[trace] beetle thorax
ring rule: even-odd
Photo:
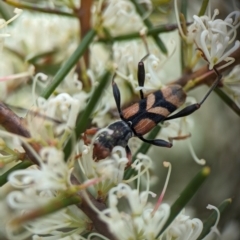
[[[118,121],[109,125],[107,128],[110,131],[105,131],[100,134],[99,135],[97,138],[95,143],[97,143],[101,145],[103,147],[111,151],[115,146],[121,146],[125,148],[127,146],[128,142],[129,139],[134,136],[134,134],[129,126],[126,122],[122,121]]]

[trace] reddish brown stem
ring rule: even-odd
[[[192,87],[193,88],[197,87],[199,85],[205,84],[209,84],[216,79],[216,72],[215,74],[214,70],[209,70],[209,66],[207,65],[204,66],[196,71],[191,73],[187,73],[178,79],[170,83],[171,84],[178,84],[182,86],[185,86],[190,80],[199,79]],[[240,64],[240,48],[239,48],[229,57],[233,57],[235,60],[232,64],[222,69],[219,69],[220,74],[221,73],[227,70],[231,69],[235,66],[239,64]],[[226,63],[227,62],[222,62],[216,66],[218,68]]]
[[[4,127],[7,131],[11,133],[16,134],[23,137],[30,138],[31,136],[27,129],[24,126],[22,118],[21,118],[14,113],[14,112],[1,102],[0,103],[0,125]],[[38,162],[34,155],[31,152],[23,142],[23,147],[28,157],[34,164],[38,164]]]
[[[82,191],[81,190],[78,194],[82,199],[81,203],[77,204],[76,204],[91,220],[97,232],[98,232],[104,236],[112,240],[117,240],[117,239],[111,232],[108,227],[106,223],[101,220],[97,212],[90,206],[86,200]],[[92,204],[100,211],[101,211],[107,208],[106,207],[105,203],[98,201],[93,197],[90,193],[86,192],[87,195]],[[76,178],[72,175],[71,176],[71,181],[74,185],[78,185],[80,184]]]
[[[81,40],[91,28],[91,14],[92,0],[88,0],[90,1],[81,1],[81,7],[77,9],[74,9],[74,12],[77,17],[79,21],[80,27],[80,32]],[[81,79],[86,79],[81,82],[83,82],[83,86],[86,91],[90,90],[90,81],[86,75],[85,71],[89,66],[89,50],[87,49],[84,54],[83,56],[84,60],[84,64],[78,64],[77,67],[76,71],[77,71]]]

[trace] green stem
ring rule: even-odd
[[[37,53],[36,55],[32,55],[27,58],[26,61],[32,64],[35,64],[41,59],[54,54],[58,52],[57,51],[60,49],[52,49],[54,50],[50,50],[43,52]]]
[[[98,85],[94,91],[90,99],[89,100],[85,109],[84,112],[82,112],[78,118],[74,135],[73,138],[80,136],[80,134],[84,132],[88,125],[90,121],[90,117],[101,96],[109,81],[110,75],[111,73],[108,69],[103,75]],[[67,160],[71,153],[72,145],[72,137],[70,137],[64,149],[65,156],[65,160]]]
[[[54,91],[58,85],[62,82],[64,78],[68,73],[74,66],[86,50],[89,45],[93,40],[93,39],[96,35],[96,31],[93,29],[87,33],[75,51],[72,55],[67,61],[60,69],[56,74],[51,83],[43,92],[41,95],[43,97],[47,99]]]
[[[17,170],[24,169],[25,169],[33,164],[32,162],[28,161],[24,161],[20,163],[19,163],[10,169],[0,176],[0,187],[4,185],[8,180],[8,178],[9,174]]]
[[[212,210],[213,211],[210,215],[206,220],[204,223],[203,229],[200,235],[197,240],[203,239],[211,230],[212,227],[215,223],[218,216],[216,211]],[[222,217],[222,215],[230,205],[232,203],[232,199],[227,199],[223,201],[218,208],[219,211],[221,215]]]
[[[177,29],[178,28],[177,24],[167,24],[169,25],[164,24],[164,25],[157,26],[150,29],[149,28],[146,34],[148,36],[153,36],[161,33],[170,32]],[[140,38],[141,37],[139,33],[140,32],[136,32],[128,34],[119,36],[108,38],[101,38],[97,41],[107,43],[111,43],[115,41],[122,41],[131,40],[136,38]]]
[[[204,15],[208,6],[209,2],[209,0],[203,0],[202,3],[200,10],[198,14],[199,17]]]
[[[15,225],[19,225],[24,223],[35,219],[60,210],[68,206],[79,203],[81,202],[81,198],[78,196],[67,196],[63,197],[58,197],[52,200],[44,206],[31,211],[24,214],[12,220],[11,224]]]
[[[199,188],[209,175],[210,173],[210,168],[208,167],[204,167],[192,180],[181,193],[181,194],[179,197],[171,207],[170,215],[167,221],[159,233],[156,238],[158,238],[167,228],[182,210],[193,196],[197,191]]]
[[[140,146],[135,153],[132,158],[132,163],[136,160],[138,153],[141,153],[146,154],[151,146],[152,146],[151,144],[144,142]],[[149,134],[147,138],[148,139],[155,139],[158,134],[160,131],[161,128],[158,124]],[[129,179],[132,175],[136,175],[137,173],[134,169],[130,168],[129,168],[125,171],[124,175],[124,179],[126,180]]]
[[[154,35],[153,34],[153,38],[155,42],[160,49],[163,53],[167,54],[167,50],[164,44],[161,39],[158,35],[158,34]],[[143,17],[145,13],[146,13],[144,8],[139,4],[137,0],[130,0],[134,5],[138,13],[141,17]],[[144,18],[143,21],[146,26],[149,30],[152,28],[153,28],[153,24],[151,22],[148,18]]]
[[[182,0],[181,3],[181,12],[184,16],[187,21],[187,14],[188,0]]]
[[[224,92],[219,88],[215,88],[214,90],[217,94],[223,101],[224,102],[239,116],[240,116],[240,110],[239,108],[231,98]]]
[[[181,68],[184,69],[185,69],[186,65],[186,59],[187,51],[186,44],[183,38],[181,38]],[[185,22],[183,23],[184,25],[186,21],[187,23],[187,12],[188,0],[182,0],[181,3],[181,12],[183,15],[185,19]]]
[[[13,13],[10,12],[9,6],[7,6],[4,2],[0,2],[0,13],[1,15],[6,21],[12,18],[13,17]]]
[[[50,14],[54,14],[63,16],[72,17],[77,17],[73,14],[75,13],[60,11],[55,9],[47,8],[40,7],[35,4],[34,4],[23,2],[11,0],[2,0],[6,3],[12,6],[22,9],[27,9],[29,10],[41,12]]]

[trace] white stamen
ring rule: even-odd
[[[161,204],[167,188],[170,177],[172,167],[170,162],[166,162],[164,161],[163,163],[164,167],[168,167],[168,172],[165,182],[164,187],[161,194],[160,195],[156,205],[155,206],[153,212],[152,210],[152,214],[153,216]]]
[[[189,139],[187,140],[189,149],[192,156],[196,163],[200,165],[205,165],[206,163],[207,162],[203,159],[199,159],[196,154],[193,148],[191,141]]]

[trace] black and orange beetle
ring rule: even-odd
[[[114,81],[116,74],[113,75],[112,84],[113,93],[116,104],[121,120],[114,122],[106,128],[111,131],[105,131],[99,134],[94,143],[94,147],[93,156],[96,161],[107,157],[115,146],[121,146],[125,148],[129,159],[131,162],[131,152],[128,146],[128,140],[132,137],[137,137],[143,141],[157,146],[170,148],[173,144],[161,139],[155,139],[151,140],[143,138],[143,135],[147,133],[159,123],[173,119],[186,116],[199,109],[211,92],[217,85],[221,79],[221,76],[215,68],[214,70],[218,76],[215,82],[204,97],[200,103],[197,103],[187,106],[177,113],[170,116],[168,116],[181,106],[182,106],[186,98],[186,94],[180,85],[170,85],[165,87],[150,94],[145,97],[142,90],[140,90],[140,101],[122,110],[120,106],[121,98],[119,89],[117,85]],[[145,70],[143,60],[149,55],[146,55],[138,64],[138,80],[139,86],[144,86],[145,76]]]

